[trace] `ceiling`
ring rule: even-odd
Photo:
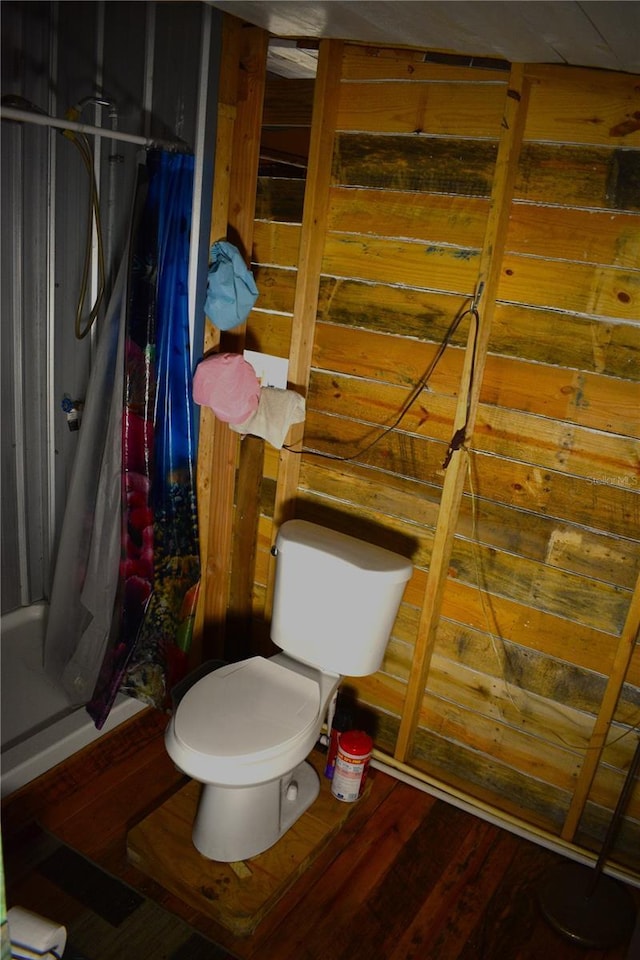
[[[212,6],[265,29],[277,37],[287,39],[288,43],[272,46],[269,69],[284,76],[312,76],[315,68],[315,54],[297,46],[295,39],[330,37],[396,46],[407,46],[479,57],[499,58],[515,62],[567,63],[576,66],[640,73],[640,3],[632,0],[476,0],[312,0],[207,0]]]

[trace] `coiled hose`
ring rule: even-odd
[[[93,154],[89,141],[85,134],[63,129],[62,134],[78,149],[89,178],[90,191],[88,209],[87,235],[80,290],[76,310],[74,327],[76,339],[81,340],[89,333],[98,315],[105,291],[105,266],[99,198],[95,174]],[[83,313],[88,289],[92,255],[92,236],[94,221],[96,230],[98,266],[98,288],[95,301],[86,320],[83,322]],[[79,118],[81,110],[78,106],[69,109],[65,115],[66,119],[75,121]]]
[[[75,315],[75,334],[77,339],[83,339],[89,332],[98,314],[105,293],[105,267],[99,199],[96,181],[93,153],[87,135],[63,129],[62,134],[78,149],[88,174],[90,186],[87,233],[80,291]],[[81,319],[87,294],[92,252],[92,235],[94,220],[96,229],[98,261],[98,289],[95,301],[84,324]],[[46,117],[50,116],[46,111],[20,95],[8,94],[2,96],[2,105],[41,114]],[[116,105],[98,95],[86,97],[66,112],[65,119],[73,121],[78,120],[84,107],[91,102],[110,106],[114,111]]]

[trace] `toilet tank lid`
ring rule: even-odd
[[[401,555],[387,549],[340,532],[303,520],[295,519],[287,521],[281,525],[276,540],[277,550],[284,549],[290,545],[295,548],[313,550],[336,557],[351,567],[372,573],[378,573],[397,582],[409,581],[413,571],[413,563]]]
[[[174,720],[175,736],[187,747],[212,756],[241,757],[272,749],[300,736],[316,719],[319,708],[319,686],[313,680],[262,657],[255,657],[248,660],[226,666],[207,675],[190,688],[180,702]]]

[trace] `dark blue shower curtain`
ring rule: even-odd
[[[152,151],[139,180],[132,236],[127,301],[122,439],[122,520],[120,573],[111,634],[95,689],[87,708],[99,729],[104,723],[117,693],[121,691],[157,707],[165,706],[173,685],[185,675],[200,577],[197,524],[193,419],[188,319],[188,270],[194,157],[190,155]]]

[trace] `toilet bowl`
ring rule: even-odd
[[[248,859],[271,847],[313,803],[319,792],[319,779],[313,768],[305,760],[317,741],[329,704],[342,678],[323,673],[280,653],[269,659],[258,657],[220,668],[197,682],[184,696],[166,734],[167,751],[181,771],[203,784],[193,831],[193,843],[203,855],[213,860],[226,862]]]
[[[179,702],[165,734],[166,749],[178,768],[203,785],[193,829],[193,844],[205,857],[226,862],[248,859],[271,847],[311,805],[319,793],[319,777],[305,759],[315,745],[330,704],[344,675],[363,676],[378,670],[412,566],[408,560],[388,550],[305,521],[295,520],[282,524],[276,542],[277,561],[271,632],[272,641],[283,651],[270,658],[256,657],[221,667],[192,684]]]

